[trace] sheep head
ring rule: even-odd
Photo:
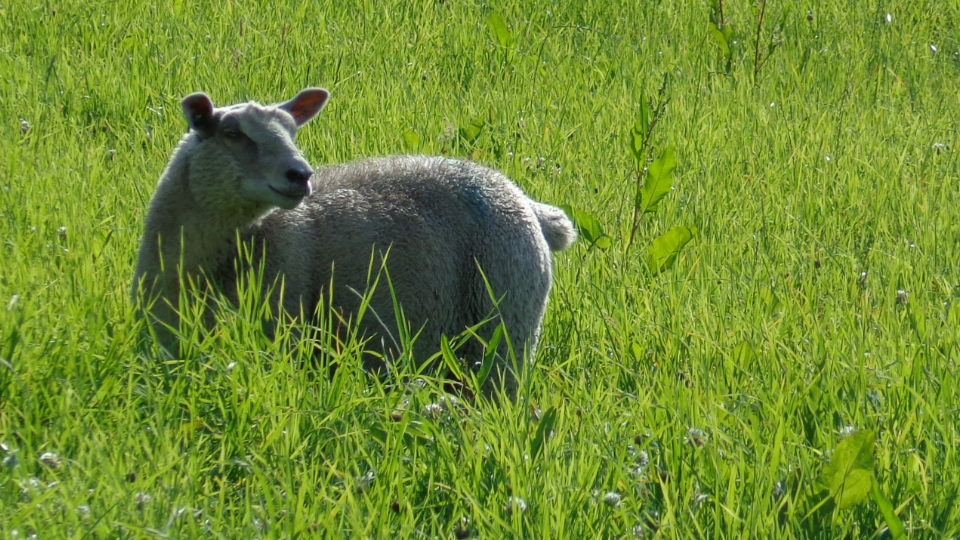
[[[205,93],[194,93],[182,99],[182,110],[196,139],[190,155],[189,182],[194,196],[212,210],[220,209],[229,212],[242,208],[258,210],[274,207],[289,209],[296,207],[311,192],[310,177],[314,172],[293,141],[297,130],[322,109],[329,95],[325,89],[307,88],[287,102],[278,105],[264,106],[253,101],[215,109],[210,98]]]

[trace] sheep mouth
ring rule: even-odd
[[[292,193],[281,191],[273,187],[268,185],[267,187],[273,192],[283,198],[291,201],[291,202],[295,201],[299,202],[301,200],[307,195],[306,190],[302,190],[298,189],[296,192]]]

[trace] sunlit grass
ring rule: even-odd
[[[4,537],[333,537],[632,538],[803,538],[817,533],[805,516],[811,490],[841,438],[863,428],[876,432],[874,475],[911,537],[940,538],[960,534],[960,384],[957,364],[960,321],[960,135],[960,8],[948,3],[797,3],[787,16],[781,42],[754,80],[755,17],[749,3],[724,2],[738,39],[730,71],[708,28],[708,3],[509,2],[495,6],[513,40],[506,50],[488,25],[490,5],[466,2],[294,3],[62,2],[0,3],[0,459],[0,534]],[[504,171],[536,199],[573,206],[594,216],[614,241],[606,251],[583,243],[555,256],[556,280],[538,353],[516,403],[441,402],[442,380],[410,385],[416,365],[385,381],[360,371],[357,346],[333,347],[338,370],[311,365],[312,346],[287,347],[264,338],[247,308],[227,312],[216,329],[197,332],[184,359],[169,362],[144,337],[127,296],[146,204],[174,144],[185,129],[178,99],[200,89],[222,104],[241,100],[282,101],[309,84],[331,89],[331,103],[297,138],[305,156],[315,165],[408,151],[466,156]],[[628,248],[636,180],[628,140],[643,97],[657,94],[666,74],[670,103],[650,142],[675,151],[674,191],[640,222],[637,242]],[[653,278],[645,264],[647,243],[678,224],[700,231],[670,272]],[[823,537],[872,537],[886,522],[869,499],[822,521]],[[469,144],[457,132],[478,117],[484,126]],[[767,39],[782,7],[770,4]]]

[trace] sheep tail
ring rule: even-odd
[[[541,227],[542,232],[548,244],[551,251],[558,251],[567,249],[573,244],[577,237],[577,234],[573,224],[567,215],[559,208],[549,205],[531,201],[534,213],[537,217]]]

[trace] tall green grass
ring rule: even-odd
[[[11,538],[296,537],[664,538],[891,537],[880,503],[868,497],[846,508],[817,512],[822,479],[846,435],[873,431],[870,473],[911,538],[944,538],[960,534],[960,388],[957,360],[960,353],[960,136],[960,8],[948,2],[797,2],[788,13],[767,61],[754,76],[758,13],[750,2],[724,2],[725,16],[734,32],[729,62],[710,31],[711,6],[705,2],[422,2],[252,3],[24,0],[0,3],[0,453],[0,535]],[[146,204],[173,145],[185,129],[178,99],[200,89],[222,104],[244,100],[281,101],[310,84],[331,89],[330,105],[297,139],[314,165],[409,151],[465,156],[503,170],[538,200],[571,205],[594,216],[613,240],[607,250],[581,243],[555,257],[556,281],[538,352],[516,403],[440,402],[442,380],[401,386],[363,374],[351,349],[341,350],[335,375],[308,366],[306,353],[264,339],[248,309],[234,310],[211,332],[197,332],[188,358],[169,362],[144,343],[127,296]],[[669,104],[651,140],[656,153],[672,145],[677,163],[674,191],[641,221],[637,241],[628,248],[636,176],[628,139],[646,96],[656,96],[666,75]],[[654,277],[644,263],[648,242],[675,225],[695,225],[699,232],[670,271]],[[760,40],[766,48],[785,5],[769,3]],[[481,130],[459,133],[479,117]]]

